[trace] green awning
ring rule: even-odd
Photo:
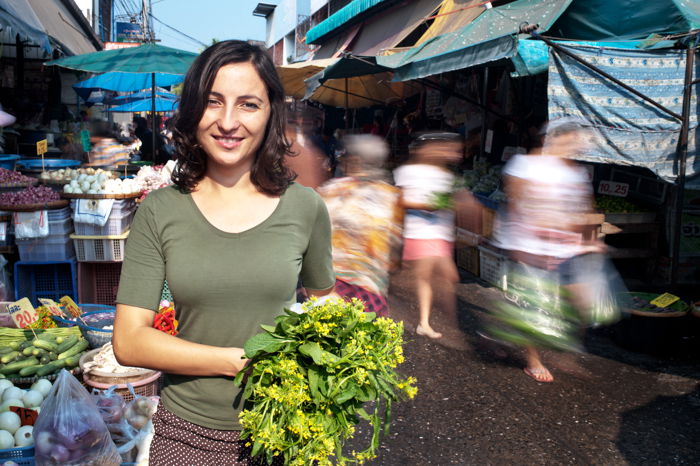
[[[340,27],[358,15],[379,4],[387,0],[353,0],[353,1],[314,27],[309,30],[306,36],[306,40],[307,44],[314,44],[317,40]]]
[[[410,50],[392,55],[377,57],[377,64],[394,69],[394,81],[410,80],[514,57],[518,52],[518,41],[517,37],[522,23],[539,24],[539,31],[547,31],[573,0],[520,0],[500,7],[488,9],[468,25],[456,31],[438,36]]]

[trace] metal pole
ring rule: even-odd
[[[677,285],[679,272],[679,263],[680,243],[682,232],[682,218],[686,171],[688,137],[692,89],[693,71],[695,55],[697,49],[694,47],[688,47],[686,54],[686,63],[683,98],[681,127],[676,152],[676,156],[679,163],[678,182],[676,187],[674,229],[673,233],[672,262],[671,285]]]
[[[483,76],[482,103],[483,110],[482,115],[483,120],[482,123],[481,135],[480,148],[480,158],[484,158],[485,154],[485,142],[487,131],[487,123],[488,109],[487,111],[488,104],[487,100],[488,96],[488,86],[489,68],[485,66]]]
[[[156,90],[156,86],[155,73],[151,73],[152,89],[151,103],[152,131],[152,159],[155,164],[157,151],[156,142],[156,111],[155,113],[156,107],[155,100]]]
[[[346,131],[348,130],[349,126],[349,103],[348,82],[348,78],[345,78],[345,127]]]

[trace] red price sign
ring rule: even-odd
[[[610,181],[600,181],[598,188],[598,193],[601,194],[616,196],[621,197],[626,197],[629,192],[629,186],[627,183],[623,183]]]
[[[13,320],[18,328],[25,328],[27,327],[38,319],[38,315],[28,298],[23,298],[20,300],[7,305],[7,310]]]
[[[10,406],[9,410],[16,413],[20,418],[22,427],[28,425],[33,426],[35,423],[39,413],[36,410],[15,406]]]
[[[59,305],[50,299],[44,298],[38,298],[38,301],[51,312],[51,314],[62,317],[65,317]]]
[[[72,317],[77,318],[83,313],[79,306],[68,296],[63,296],[65,297],[60,298],[60,302]]]

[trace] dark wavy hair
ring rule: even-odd
[[[270,116],[263,141],[255,156],[250,176],[253,183],[259,191],[271,195],[282,195],[294,178],[294,174],[285,166],[284,157],[290,153],[291,144],[285,136],[285,126],[286,122],[284,98],[284,91],[275,67],[267,52],[261,48],[243,41],[229,40],[211,45],[197,57],[186,74],[178,109],[173,119],[173,135],[177,167],[172,176],[173,183],[185,192],[191,192],[204,176],[207,168],[207,154],[199,145],[196,138],[197,127],[205,111],[209,94],[217,73],[221,67],[229,64],[249,62],[253,65],[266,86],[271,108]]]

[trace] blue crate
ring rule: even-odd
[[[4,462],[9,461],[13,461],[20,466],[35,466],[35,449],[33,445],[28,447],[22,447],[0,450],[0,461]]]
[[[82,334],[89,344],[91,349],[99,348],[107,343],[111,342],[113,330],[109,329],[104,329],[101,327],[109,326],[113,326],[116,312],[116,308],[112,307],[112,310],[101,310],[85,313],[82,316],[83,321],[78,320],[77,324],[80,328]],[[88,324],[87,326],[84,322]]]
[[[23,261],[16,262],[14,268],[14,287],[16,300],[26,297],[35,305],[39,305],[38,298],[48,298],[58,302],[62,297],[67,295],[76,300],[78,295],[77,280],[77,263],[74,259],[63,261],[31,262]]]

